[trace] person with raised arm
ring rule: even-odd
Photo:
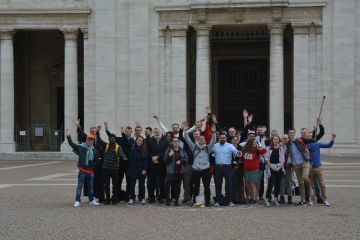
[[[95,136],[89,133],[86,138],[86,142],[81,144],[76,144],[72,141],[71,137],[71,133],[69,129],[66,129],[66,136],[69,144],[72,148],[75,154],[79,156],[77,166],[79,170],[78,175],[78,182],[76,190],[76,197],[74,207],[80,207],[81,203],[81,194],[84,183],[87,182],[89,203],[90,206],[95,206],[100,205],[94,199],[93,189],[94,171],[94,167],[97,163],[96,150],[93,146],[93,141],[94,143]]]

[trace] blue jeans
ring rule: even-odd
[[[89,202],[93,201],[94,200],[93,187],[94,174],[86,173],[79,170],[78,177],[78,183],[76,191],[76,201],[81,201],[81,195],[83,186],[86,180],[88,189],[88,194]]]

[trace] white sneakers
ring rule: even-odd
[[[128,205],[132,205],[133,204],[133,200],[131,199],[129,199],[128,204]]]
[[[95,201],[97,200],[92,200],[94,201],[89,202],[89,206],[96,206],[101,205],[97,202]],[[81,205],[82,204],[78,201],[76,201],[73,206],[76,207],[80,207]]]
[[[144,199],[142,199],[141,203],[142,205],[146,204],[146,200]]]
[[[229,205],[229,207],[235,207],[235,204],[232,202],[230,202]]]
[[[269,201],[265,201],[265,206],[267,207],[271,207],[271,205]]]
[[[324,203],[325,206],[330,206],[329,202],[326,200]]]
[[[217,201],[214,205],[214,207],[219,207],[220,206],[218,202]]]
[[[98,206],[99,204],[100,203],[96,202],[96,200],[92,200],[94,201],[89,202],[89,206]]]
[[[280,204],[276,199],[274,202],[276,206],[280,206]]]

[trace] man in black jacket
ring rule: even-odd
[[[98,126],[96,134],[99,141],[99,144],[103,147],[104,151],[103,172],[103,176],[105,195],[105,205],[110,204],[110,179],[112,179],[113,193],[111,199],[112,205],[116,205],[118,201],[119,191],[118,193],[119,188],[118,183],[119,185],[119,163],[127,159],[120,145],[116,144],[116,136],[112,134],[109,137],[109,143],[104,142],[101,138],[99,132],[102,126]]]
[[[159,203],[164,203],[163,199],[167,198],[166,197],[164,185],[165,180],[166,168],[165,164],[162,160],[164,154],[166,150],[170,145],[168,141],[163,137],[162,138],[161,130],[155,127],[154,132],[154,137],[149,139],[149,146],[148,150],[150,157],[150,162],[148,172],[148,189],[149,203],[155,202],[155,196],[154,192],[160,193],[156,196]]]
[[[85,143],[79,145],[74,143],[71,138],[71,134],[69,129],[66,129],[66,134],[68,141],[69,145],[73,148],[74,153],[79,156],[78,163],[79,172],[78,175],[78,183],[76,193],[76,199],[74,207],[80,207],[82,189],[85,181],[87,182],[88,191],[89,205],[91,206],[95,206],[99,205],[94,199],[93,189],[94,171],[93,169],[96,164],[96,151],[93,146],[93,141],[94,143],[95,136],[91,134],[87,135]]]

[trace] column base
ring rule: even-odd
[[[16,149],[15,142],[11,142],[9,143],[0,143],[0,152],[3,153],[14,153]]]

